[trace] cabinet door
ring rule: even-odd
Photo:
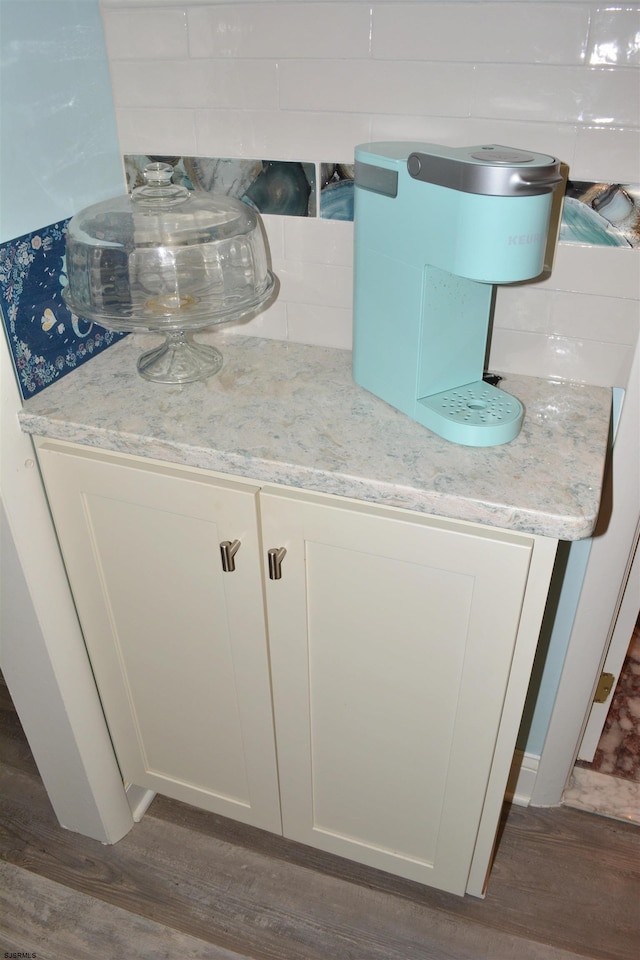
[[[39,457],[78,612],[124,781],[281,833],[257,517],[257,486],[215,479],[203,472],[47,441],[40,444]],[[222,571],[220,541],[241,540],[233,572]]]
[[[491,768],[532,551],[532,538],[395,511],[268,491],[261,495],[265,548],[286,547],[281,577],[266,584],[283,828],[285,836],[461,895],[465,890]]]

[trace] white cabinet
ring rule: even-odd
[[[458,893],[482,891],[544,606],[556,544],[540,538],[351,501],[211,475],[206,472],[41,439],[39,457],[77,607],[124,779],[405,877]],[[223,573],[219,542],[240,542],[234,572]],[[281,570],[268,569],[267,551],[280,550]]]
[[[77,446],[45,441],[39,445],[38,455],[76,605],[123,780],[272,831],[281,831],[257,515],[258,485],[213,479],[203,472],[109,454]],[[239,540],[234,572],[222,572],[220,542]]]
[[[268,582],[267,599],[283,825],[286,836],[439,888],[464,892],[484,804],[524,600],[533,548],[532,538],[392,510],[376,509],[297,494],[264,492],[261,498],[265,542],[286,546],[281,579]]]

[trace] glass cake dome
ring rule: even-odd
[[[166,163],[150,163],[144,170],[145,185],[135,188],[130,195],[114,198],[86,208],[73,217],[67,227],[66,257],[68,284],[62,295],[74,314],[115,331],[163,333],[164,344],[140,356],[137,369],[145,379],[176,384],[204,379],[216,373],[222,365],[222,354],[214,347],[194,342],[193,331],[248,317],[262,310],[274,295],[276,280],[269,267],[262,225],[258,214],[249,205],[230,197],[191,192],[185,187],[172,183],[172,168]]]

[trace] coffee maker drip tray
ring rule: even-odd
[[[438,435],[448,440],[459,444],[479,447],[503,444],[512,440],[519,434],[524,414],[523,406],[518,399],[481,380],[457,387],[417,400],[415,419]]]

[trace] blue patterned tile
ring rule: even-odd
[[[622,246],[640,248],[640,186],[629,184],[596,183],[589,181],[569,181],[566,186],[559,239],[563,241],[593,245]]]
[[[112,332],[72,315],[61,296],[66,283],[65,244],[67,219],[51,225],[0,245],[0,309],[22,396],[26,398],[35,394],[126,335]]]
[[[320,169],[321,184],[320,199],[320,218],[347,221],[353,221],[354,185],[354,165],[322,163]]]

